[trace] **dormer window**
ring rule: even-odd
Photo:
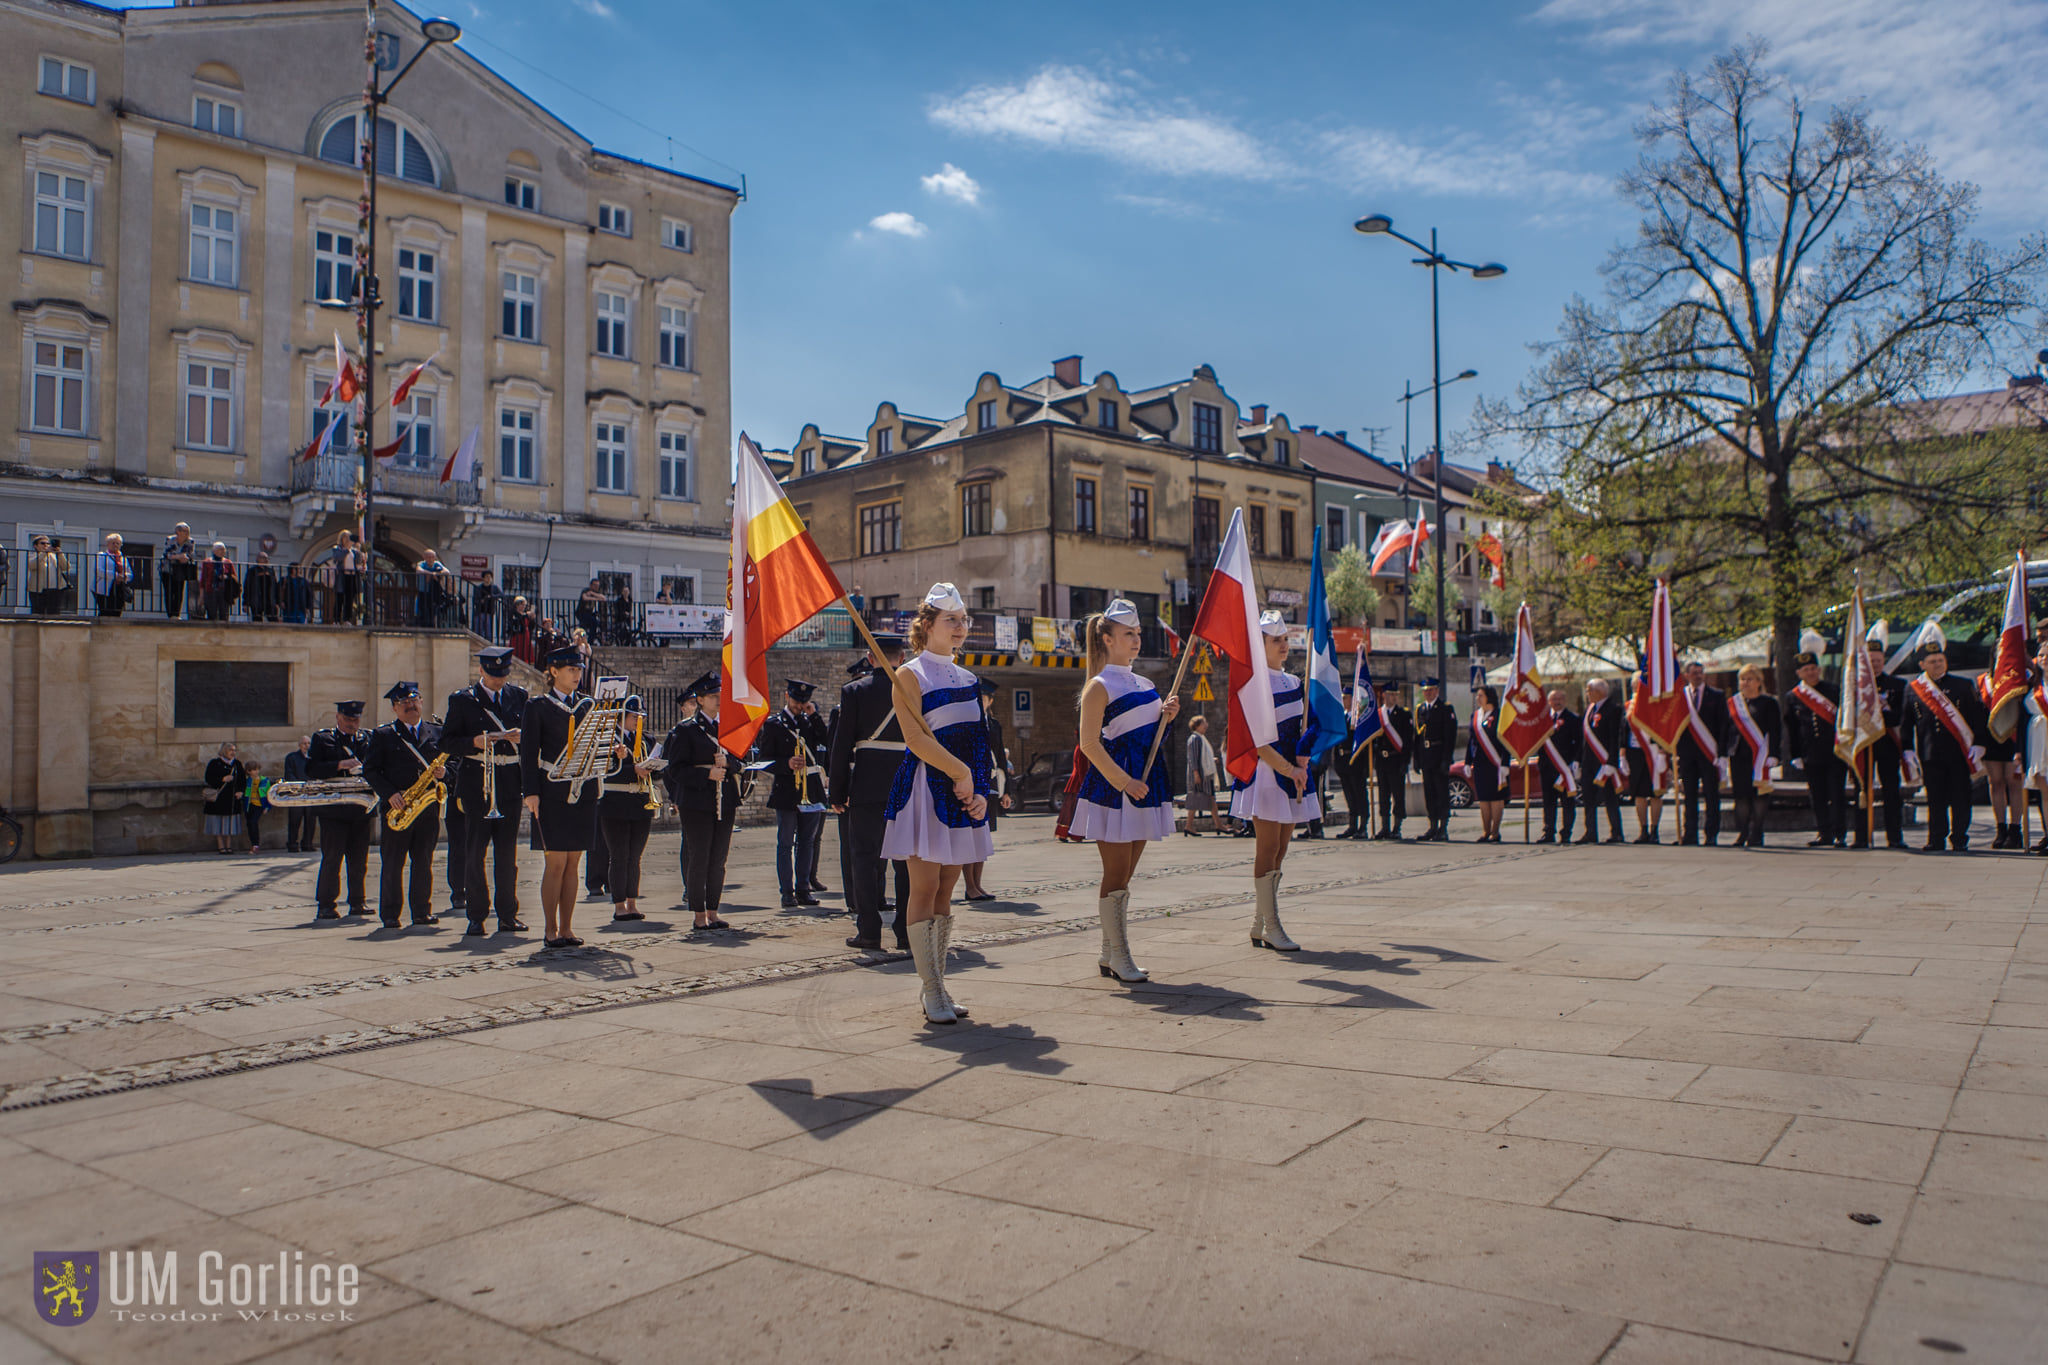
[[[376,122],[377,173],[428,185],[439,185],[434,161],[423,139],[412,130],[384,117]],[[358,118],[353,113],[339,118],[326,129],[319,141],[319,155],[322,160],[350,165],[359,165]]]
[[[536,182],[523,176],[507,175],[504,182],[504,199],[508,205],[529,211],[538,211],[539,188]]]
[[[208,96],[195,96],[193,125],[197,129],[237,138],[241,136],[241,111],[236,104]]]
[[[876,434],[876,449],[878,455],[887,455],[893,452],[893,429],[884,427],[878,430]]]
[[[1291,461],[1291,441],[1285,438],[1276,438],[1274,443],[1275,457],[1275,462],[1280,465],[1289,465]]]
[[[1115,430],[1119,427],[1117,405],[1113,400],[1098,400],[1097,424],[1100,429]]]

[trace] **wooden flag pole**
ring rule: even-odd
[[[1866,811],[1866,843],[1874,846],[1875,818],[1876,806],[1874,782],[1876,776],[1874,746],[1866,745],[1864,751],[1864,769],[1863,782]]]
[[[861,636],[866,642],[871,655],[879,664],[890,681],[893,691],[898,671],[889,662],[884,651],[865,621],[861,613],[853,609],[847,597],[842,594],[837,603],[846,609]],[[913,719],[916,725],[933,744],[938,744],[936,736],[920,712]],[[906,718],[901,715],[899,707],[898,724],[903,725]]]
[[[1531,825],[1530,796],[1528,790],[1528,771],[1531,761],[1525,757],[1522,763],[1522,778],[1524,814],[1524,839],[1525,845],[1531,842]]]
[[[1198,639],[1191,631],[1182,649],[1182,658],[1171,689],[1165,697],[1177,697],[1182,686]],[[1149,781],[1149,775],[1156,759],[1166,730],[1166,724],[1162,723],[1155,727],[1155,734],[1142,769],[1135,776],[1142,781]]]

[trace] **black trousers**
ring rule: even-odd
[[[1818,836],[1833,841],[1845,835],[1844,819],[1846,800],[1845,783],[1846,767],[1831,753],[1824,755],[1808,755],[1803,762]],[[1930,808],[1934,802],[1930,794]]]
[[[1702,834],[1701,805],[1705,803],[1704,838],[1710,842],[1718,838],[1720,829],[1720,778],[1717,765],[1702,754],[1690,753],[1678,756],[1684,815],[1681,831],[1682,842],[1699,843]]]
[[[1562,838],[1571,838],[1577,811],[1575,797],[1557,787],[1558,771],[1546,763],[1539,767],[1539,779],[1542,783],[1543,815],[1544,832],[1546,836],[1554,836],[1560,833],[1559,815],[1561,807],[1562,819],[1561,828]]]
[[[1904,796],[1901,769],[1901,757],[1896,745],[1885,739],[1871,746],[1866,752],[1866,763],[1875,767],[1874,787],[1882,805],[1881,819],[1888,843],[1893,846],[1903,846],[1903,816]],[[1858,842],[1867,839],[1867,827],[1860,823],[1855,832]]]
[[[463,875],[465,917],[481,923],[487,911],[494,908],[500,926],[510,928],[518,918],[517,867],[518,843],[523,806],[515,793],[508,802],[501,793],[502,818],[490,820],[480,811],[464,814],[468,824]]]
[[[720,819],[708,811],[684,809],[679,812],[687,857],[684,872],[685,892],[688,908],[693,915],[715,913],[719,908],[733,828],[734,812],[728,812]]]
[[[885,807],[879,803],[850,805],[845,816],[850,846],[846,894],[854,915],[856,936],[879,941],[882,929],[882,915],[890,903],[888,896],[889,868],[894,867],[894,934],[900,943],[907,935],[908,863],[903,861],[890,862],[880,855],[886,827]]]
[[[1369,774],[1365,761],[1354,762],[1339,754],[1334,764],[1346,806],[1348,829],[1362,829],[1367,822],[1370,813]]]
[[[424,923],[432,913],[432,856],[439,842],[440,820],[438,809],[423,813],[406,830],[394,830],[386,823],[380,838],[380,878],[379,915],[385,926],[398,926],[401,908],[409,908],[412,923]]]
[[[287,849],[311,849],[320,836],[321,823],[316,809],[309,807],[287,807]]]
[[[602,825],[596,814],[596,804],[592,804],[593,835],[583,859],[584,878],[587,892],[593,896],[605,893],[609,887],[610,857],[609,847],[602,834]]]
[[[346,864],[350,913],[361,914],[367,909],[366,878],[368,855],[373,818],[367,815],[354,818],[329,814],[318,820],[322,858],[316,881],[316,905],[322,912],[337,910],[343,869]]]
[[[457,800],[451,799],[445,809],[445,823],[447,835],[447,849],[445,873],[449,888],[451,909],[458,913],[466,913],[467,863],[467,849],[471,822],[466,811]]]
[[[1387,766],[1378,767],[1375,774],[1379,797],[1381,825],[1382,830],[1398,834],[1405,814],[1407,768],[1405,764],[1399,767]]]
[[[179,619],[184,612],[184,601],[188,580],[175,572],[160,579],[163,592],[166,619]]]
[[[97,613],[101,618],[119,618],[123,615],[124,599],[118,592],[110,594],[95,594]]]
[[[851,911],[852,881],[851,837],[848,812],[842,811],[835,815],[842,895],[844,895],[849,912]]]
[[[1586,809],[1588,826],[1586,833],[1588,837],[1597,837],[1600,811],[1606,809],[1610,837],[1618,838],[1621,834],[1621,796],[1617,782],[1613,784],[1588,780],[1582,788],[1581,800]]]
[[[793,810],[777,810],[777,829],[776,868],[780,892],[785,897],[807,892],[815,877],[825,813]]]
[[[1449,783],[1450,779],[1449,763],[1439,766],[1433,763],[1424,765],[1420,771],[1426,809],[1432,832],[1447,830],[1450,813]]]
[[[1922,764],[1929,823],[1926,849],[1937,849],[1945,844],[1958,852],[1967,848],[1972,814],[1972,778],[1966,764],[1959,760],[1939,759]]]
[[[1770,798],[1757,790],[1752,767],[1745,748],[1738,745],[1731,757],[1730,788],[1736,833],[1751,847],[1763,847],[1765,838],[1764,826]]]
[[[600,829],[608,855],[608,884],[614,905],[640,896],[641,859],[652,827],[652,812],[637,816],[600,818]]]

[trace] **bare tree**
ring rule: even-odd
[[[1680,73],[1636,130],[1643,150],[1619,189],[1644,215],[1636,238],[1609,256],[1604,300],[1574,299],[1515,403],[1487,409],[1491,429],[1520,435],[1548,465],[1555,495],[1546,506],[1571,591],[1596,595],[1664,573],[1701,629],[1771,623],[1779,678],[1789,677],[1803,609],[1847,594],[1848,569],[1954,558],[1958,544],[1997,525],[2042,470],[2039,445],[1950,439],[1926,424],[1924,404],[1989,369],[2037,318],[2048,245],[2036,237],[2004,251],[1972,238],[1976,190],[1943,180],[1923,150],[1893,142],[1855,103],[1819,112],[1765,66],[1765,46],[1756,41],[1716,58],[1700,75]],[[1987,567],[2012,551],[2001,543],[1984,547]]]

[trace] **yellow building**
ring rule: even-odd
[[[306,56],[362,52],[365,8],[347,0],[282,0],[117,10],[66,0],[0,0],[0,100],[20,164],[0,181],[0,220],[17,224],[20,266],[8,283],[12,322],[0,330],[0,371],[19,376],[15,447],[0,465],[0,535],[9,549],[48,533],[76,555],[118,530],[143,582],[154,577],[147,560],[176,521],[247,562],[267,539],[279,565],[313,561],[353,519],[357,459],[338,438],[333,455],[298,459],[343,411],[318,404],[335,373],[335,334],[353,354],[363,62]],[[408,569],[425,550],[531,596],[572,597],[593,574],[621,577],[645,600],[667,586],[678,601],[716,599],[723,573],[729,410],[729,222],[735,189],[603,152],[457,46],[431,48],[386,104],[379,132],[377,392],[425,362],[424,375],[402,408],[373,419],[374,443],[402,442],[375,487],[379,551]],[[384,3],[379,28],[393,68],[423,45],[418,16]],[[468,433],[479,433],[477,478],[442,482],[442,469]]]

